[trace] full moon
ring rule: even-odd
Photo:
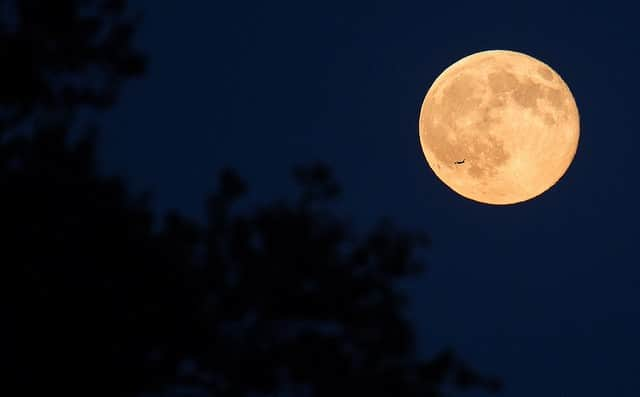
[[[492,50],[475,53],[459,60],[444,70],[435,80],[429,89],[422,104],[419,120],[419,136],[423,152],[429,166],[441,181],[463,197],[486,204],[503,205],[519,203],[541,195],[559,181],[569,167],[577,151],[580,125],[577,105],[569,88],[557,72],[546,64],[526,54],[504,50]]]

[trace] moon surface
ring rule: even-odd
[[[491,50],[476,53],[463,58],[448,67],[438,76],[429,89],[422,104],[419,121],[420,142],[428,164],[439,179],[457,193],[469,199],[487,204],[504,205],[522,202],[538,196],[556,184],[568,169],[577,151],[580,125],[577,105],[569,88],[557,72],[543,62],[523,53],[504,50]]]

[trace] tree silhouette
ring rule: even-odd
[[[197,223],[175,212],[168,213],[157,226],[146,196],[130,194],[120,178],[101,176],[95,165],[95,133],[87,132],[78,142],[68,142],[71,118],[81,106],[106,106],[114,101],[119,84],[143,71],[144,58],[130,48],[135,22],[123,22],[126,1],[57,1],[22,0],[12,2],[13,17],[3,21],[0,40],[16,56],[3,66],[3,79],[15,71],[29,89],[23,92],[13,86],[2,94],[2,131],[6,132],[31,118],[30,130],[0,139],[0,228],[3,306],[2,371],[6,389],[15,388],[22,395],[160,396],[171,395],[251,396],[256,395],[313,396],[355,395],[380,396],[443,396],[450,386],[498,391],[501,383],[476,373],[447,349],[429,361],[416,356],[411,324],[403,315],[406,298],[395,286],[396,281],[423,271],[414,253],[430,243],[425,236],[396,229],[390,221],[384,221],[363,236],[354,235],[347,223],[331,213],[328,203],[341,192],[328,167],[319,163],[295,168],[293,175],[299,186],[299,195],[290,201],[278,201],[242,212],[234,206],[248,190],[246,184],[231,168],[220,172],[218,186],[206,201],[207,219]],[[107,89],[91,89],[95,68],[105,71]],[[98,25],[105,33],[97,43],[89,39]],[[73,89],[57,73],[63,70],[73,76]],[[83,7],[101,11],[89,17],[79,11]]]
[[[145,70],[144,56],[132,47],[131,40],[141,16],[127,13],[127,0],[1,0],[0,5],[0,50],[3,72],[0,77],[0,134],[5,133],[26,121],[66,118],[83,107],[105,108],[115,103],[121,83],[132,77],[140,76]]]

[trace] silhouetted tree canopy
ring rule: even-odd
[[[114,104],[122,82],[132,77],[140,76],[145,70],[145,59],[131,44],[140,16],[127,13],[127,0],[0,0],[0,58],[3,64],[0,79],[0,130],[4,132],[27,120],[54,117],[68,117],[70,113],[83,107],[104,108]]]
[[[126,1],[15,1],[2,2],[13,12],[0,29],[0,44],[15,56],[2,65],[2,79],[15,72],[28,89],[20,92],[15,84],[1,94],[4,131],[27,117],[37,116],[29,134],[14,134],[0,142],[0,274],[3,308],[1,349],[3,394],[36,396],[51,395],[127,396],[176,395],[188,390],[211,396],[285,395],[290,396],[442,396],[449,386],[499,391],[499,381],[478,374],[448,350],[428,360],[416,356],[413,329],[404,314],[406,298],[394,284],[423,270],[414,253],[430,243],[423,235],[396,229],[388,220],[361,236],[355,235],[346,222],[333,214],[327,204],[342,191],[327,166],[316,164],[294,168],[293,176],[299,185],[299,195],[288,201],[278,201],[242,212],[235,207],[248,190],[245,181],[229,168],[220,173],[217,186],[206,200],[207,219],[197,222],[171,211],[156,226],[147,195],[130,194],[120,178],[102,176],[95,165],[95,134],[87,133],[78,142],[68,142],[69,112],[77,111],[76,105],[110,105],[121,82],[143,71],[144,59],[129,47],[135,22],[123,22]],[[95,67],[105,73],[107,88],[93,90]],[[88,18],[78,10],[85,4],[100,12]],[[63,116],[37,120],[38,112]],[[64,81],[72,76],[73,88]]]

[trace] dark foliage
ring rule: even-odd
[[[429,361],[416,357],[411,325],[403,315],[405,297],[393,287],[396,281],[422,271],[413,253],[429,243],[425,237],[395,229],[390,222],[384,222],[362,237],[354,236],[344,221],[332,215],[325,204],[341,192],[327,167],[320,165],[296,168],[293,175],[300,186],[300,196],[290,202],[275,202],[247,212],[237,212],[233,205],[248,191],[245,182],[231,170],[221,171],[217,188],[206,201],[208,218],[199,224],[170,212],[157,228],[146,197],[130,195],[120,179],[101,176],[96,169],[92,134],[71,145],[67,136],[70,127],[67,117],[39,119],[30,134],[11,135],[0,144],[0,289],[2,293],[2,335],[0,343],[4,393],[34,396],[54,395],[127,396],[178,394],[180,390],[195,390],[211,396],[292,395],[441,396],[448,385],[499,390],[499,382],[478,375],[447,350]],[[2,26],[1,46],[21,55],[2,65],[4,79],[12,71],[28,71],[17,77],[30,87],[28,91],[3,92],[2,104],[4,128],[41,111],[48,113],[75,111],[77,105],[106,105],[112,102],[119,83],[142,71],[143,59],[130,52],[130,35],[135,25],[121,22],[125,1],[11,1],[18,13],[18,27]],[[89,64],[104,70],[110,83],[104,92],[85,90],[94,81]],[[75,76],[79,88],[66,88],[59,97],[54,87],[65,82],[57,73],[62,70]],[[112,34],[98,44],[88,44],[97,26]],[[87,4],[102,11],[87,21],[77,10]]]
[[[67,117],[81,107],[104,108],[112,105],[117,98],[118,90],[122,82],[130,78],[142,75],[145,69],[145,58],[132,47],[132,39],[139,19],[138,15],[131,16],[126,11],[127,0],[0,0],[0,57],[2,64],[0,81],[0,135],[25,121]]]

